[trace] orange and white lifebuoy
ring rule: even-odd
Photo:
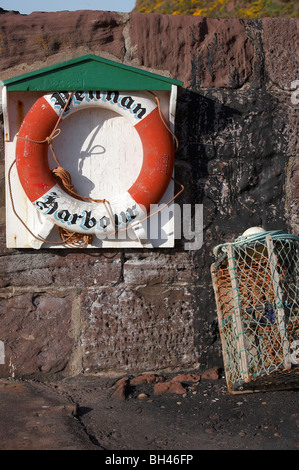
[[[141,140],[143,149],[143,161],[141,170],[134,184],[126,191],[115,196],[115,200],[109,201],[113,215],[117,215],[117,228],[125,227],[133,221],[137,222],[146,217],[151,205],[159,203],[169,184],[172,174],[174,162],[174,146],[172,136],[162,120],[158,107],[150,93],[146,92],[107,92],[74,92],[66,107],[70,93],[57,92],[45,95],[37,100],[26,115],[19,131],[16,147],[16,162],[18,174],[21,184],[28,198],[41,213],[52,220],[54,224],[78,233],[101,235],[108,234],[115,230],[115,221],[107,216],[107,211],[103,204],[81,201],[67,194],[57,183],[50,169],[48,161],[48,145],[46,140],[53,130],[58,118],[65,119],[73,113],[89,107],[97,107],[115,111],[129,120],[136,130]]]

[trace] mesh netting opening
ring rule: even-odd
[[[271,388],[299,388],[299,305],[298,301],[299,281],[299,267],[298,263],[299,237],[283,234],[277,231],[272,233],[268,232],[248,239],[240,237],[236,242],[221,245],[217,252],[217,261],[211,266],[211,271],[215,296],[225,372],[228,388],[231,393],[238,393],[246,391],[259,391]]]

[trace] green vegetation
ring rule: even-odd
[[[141,0],[137,0],[135,9],[133,11],[138,12],[151,13],[196,15],[210,17],[241,17],[246,18],[277,17],[299,17],[299,5],[297,1],[283,0],[261,0],[253,1],[231,0]]]

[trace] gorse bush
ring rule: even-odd
[[[196,15],[210,17],[242,17],[250,18],[273,17],[299,17],[299,5],[297,1],[281,0],[263,0],[253,1],[231,0],[161,0],[137,0],[135,9],[132,11],[148,13]]]

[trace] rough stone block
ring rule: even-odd
[[[290,90],[292,81],[297,80],[299,76],[298,45],[298,18],[265,18],[262,20],[264,33],[263,36],[264,40],[265,62],[267,72],[271,81],[283,90]]]
[[[152,370],[170,367],[182,366],[194,363],[195,359],[195,354],[193,342],[193,300],[187,287],[171,287],[165,288],[161,286],[147,287],[134,290],[124,285],[113,288],[86,289],[82,293],[81,299],[82,313],[82,323],[83,371],[87,373],[104,370],[122,371],[127,370]]]
[[[84,286],[107,285],[115,284],[121,281],[122,273],[122,255],[118,252],[99,252],[95,251],[91,253],[88,250],[87,252],[75,253],[66,253],[62,256],[56,255],[50,264],[51,273],[55,284],[65,286]]]
[[[53,281],[50,269],[49,268],[49,263],[53,256],[43,253],[24,253],[12,252],[0,257],[1,287],[14,286],[49,286]]]
[[[219,87],[237,88],[243,85],[249,78],[253,72],[254,48],[246,32],[246,20],[235,18],[226,19],[206,18],[196,16],[180,15],[176,16],[162,15],[145,15],[141,13],[131,14],[130,31],[131,42],[136,51],[135,56],[140,65],[167,71],[174,77],[183,81],[186,87],[195,82],[202,88]],[[172,51],[169,55],[169,44],[171,44]]]
[[[154,389],[154,395],[175,394],[185,394],[186,392],[185,388],[181,382],[173,381],[169,381],[167,382],[159,383],[155,384]]]
[[[193,62],[195,66],[193,70],[194,80],[198,87],[205,88],[221,87],[230,88],[239,88],[245,84],[251,78],[255,61],[256,61],[254,48],[246,30],[246,25],[247,21],[239,18],[220,19],[214,18],[206,18],[200,29],[199,39],[196,50],[193,53]]]
[[[123,35],[124,21],[122,15],[113,12],[84,10],[71,12],[67,11],[52,13],[35,12],[29,15],[20,15],[12,12],[8,12],[1,15],[1,21],[2,31],[1,35],[2,47],[0,55],[0,67],[2,71],[22,64],[26,64],[20,74],[30,71],[30,66],[35,63],[34,69],[45,67],[45,61],[56,63],[89,53],[103,55],[110,54],[117,58],[122,58],[125,44]],[[3,74],[2,79],[11,78]],[[35,66],[39,60],[40,67]]]
[[[64,296],[40,292],[35,294],[29,293],[12,294],[10,298],[3,298],[0,302],[0,340],[4,342],[5,354],[5,364],[0,365],[0,377],[23,376],[35,374],[49,374],[61,372],[68,368],[68,364],[74,344],[70,331],[72,327],[72,296],[68,295]]]
[[[130,253],[126,254],[123,271],[123,279],[126,284],[133,284],[137,285],[150,283],[155,284],[169,283],[192,284],[198,279],[198,271],[196,261],[193,256],[192,252],[170,253],[166,254],[162,253],[144,253]]]
[[[73,253],[62,250],[61,252],[53,252],[45,251],[39,252],[17,253],[0,257],[1,287],[12,286],[49,286],[49,285],[82,287],[96,285],[109,285],[119,282],[122,272],[121,253],[91,253],[87,252]]]
[[[179,16],[159,15],[154,14],[148,15],[141,13],[134,13],[130,15],[130,40],[132,51],[131,56],[139,65],[162,71],[184,82],[186,87],[191,83],[192,65],[191,58],[192,50],[196,48],[197,44],[196,30],[199,24],[203,23],[203,18],[188,16],[177,15]],[[172,50],[169,54],[169,44],[172,44]]]

